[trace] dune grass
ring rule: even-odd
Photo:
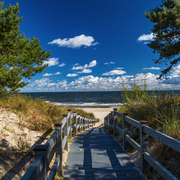
[[[129,84],[124,84],[122,81],[123,93],[122,91],[123,99],[123,104],[118,112],[127,112],[128,116],[136,120],[147,120],[149,126],[161,132],[178,140],[180,140],[180,105],[179,107],[180,101],[180,96],[172,94],[170,91],[166,93],[162,91],[161,93],[156,90],[151,93],[148,93],[148,87],[146,83],[146,74],[144,74],[144,80],[140,82],[141,81],[136,81],[136,77],[134,74],[132,80]],[[180,162],[180,154],[176,152],[170,148],[154,139],[149,137],[149,147],[154,146],[153,150],[150,154],[167,169],[177,177],[180,178],[179,170],[180,170],[178,165]],[[150,166],[147,173],[149,179],[153,179],[154,175],[156,175],[155,171]],[[139,131],[137,130],[130,135],[135,141],[139,142]],[[119,119],[118,124],[122,126],[122,120]],[[132,151],[132,147],[129,147],[130,151]],[[174,163],[168,163],[172,161]]]
[[[29,128],[30,129],[38,131],[45,131],[51,127],[57,122],[61,122],[63,118],[63,114],[67,114],[69,108],[70,110],[71,108],[71,113],[76,112],[81,115],[91,119],[94,119],[94,115],[92,113],[88,113],[80,109],[77,109],[73,107],[64,106],[60,106],[54,105],[50,102],[45,102],[45,101],[38,98],[34,99],[25,95],[17,94],[13,94],[6,97],[1,97],[0,100],[0,107],[4,107],[9,109],[18,114],[21,119],[23,118],[25,122],[25,126]]]

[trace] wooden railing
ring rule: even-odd
[[[127,116],[127,113],[121,113],[117,112],[117,109],[114,109],[111,113],[104,118],[104,126],[108,131],[109,132],[111,130],[115,136],[116,131],[120,132],[123,136],[123,149],[126,150],[129,142],[140,154],[141,158],[141,170],[143,174],[149,163],[164,179],[169,180],[178,180],[178,178],[177,178],[167,170],[149,154],[147,150],[148,144],[148,135],[152,137],[166,145],[171,148],[180,153],[180,141],[177,140],[158,131],[147,126],[148,121],[138,121],[131,118]],[[135,127],[139,129],[140,129],[140,144],[139,144],[131,138],[128,134],[129,129],[128,128],[128,124],[130,124]],[[117,117],[123,118],[122,119],[122,128],[117,125]]]
[[[55,124],[56,128],[53,134],[52,135],[44,145],[40,145],[36,146],[33,150],[34,151],[35,159],[34,161],[21,179],[22,180],[53,180],[57,171],[59,171],[59,174],[62,176],[63,167],[62,162],[62,154],[64,149],[68,151],[68,137],[71,136],[73,131],[74,131],[75,135],[76,133],[85,130],[85,128],[93,127],[93,126],[97,120],[94,119],[94,120],[86,118],[75,112],[72,115],[70,110],[69,109],[67,114],[63,115],[63,120],[59,123]],[[56,158],[52,168],[51,169],[51,170],[48,176],[47,172],[48,174],[48,156],[55,144]],[[71,119],[74,118],[74,122],[72,126]]]

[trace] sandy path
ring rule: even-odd
[[[102,125],[104,122],[104,117],[106,117],[112,110],[113,112],[113,108],[80,108],[83,109],[85,111],[89,113],[93,113],[95,117],[96,118],[100,119],[100,122],[95,125],[97,126]]]

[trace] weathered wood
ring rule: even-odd
[[[141,152],[141,148],[139,144],[135,141],[134,141],[127,133],[125,137],[128,142],[140,153]]]
[[[177,140],[173,138],[158,131],[147,126],[146,125],[143,129],[143,132],[158,140],[159,141],[168,146],[176,151],[180,153],[180,141]]]
[[[141,172],[144,173],[146,172],[144,171],[148,168],[148,164],[147,162],[144,158],[144,153],[147,152],[148,145],[147,134],[143,132],[144,127],[147,125],[147,121],[140,121],[141,125],[140,130],[140,146],[141,162]]]
[[[48,180],[54,180],[56,173],[57,169],[58,170],[57,166],[58,167],[60,162],[60,158],[59,154],[56,158],[56,159],[50,172],[48,178]]]
[[[126,150],[128,146],[128,143],[126,139],[126,135],[128,132],[128,125],[125,119],[126,118],[126,114],[124,115],[123,116],[123,149]]]
[[[39,174],[38,179],[41,180],[47,180],[47,173],[48,165],[47,154],[48,156],[47,151],[48,145],[39,145],[37,146],[33,149],[35,157],[35,159],[40,156],[42,156],[43,160],[43,167],[40,173]]]
[[[125,119],[125,121],[134,126],[135,127],[139,128],[140,130],[141,126],[141,123],[138,121],[126,116]]]
[[[60,125],[56,124],[56,129],[59,129],[59,136],[57,138],[57,142],[55,147],[56,149],[56,157],[58,157],[59,155],[60,159],[59,166],[57,168],[57,172],[58,170],[61,176],[62,176],[63,167],[62,158],[63,149],[62,144],[62,125]]]
[[[158,162],[151,156],[150,155],[149,153],[145,152],[144,157],[147,162],[162,176],[165,180],[178,180],[178,178],[177,178],[172,174],[168,171]]]
[[[34,180],[38,179],[38,177],[43,168],[43,157],[41,156],[37,156],[39,157],[36,157],[34,161],[31,165],[30,168],[29,168],[21,179],[22,180]]]
[[[177,140],[158,131],[147,126],[147,121],[137,121],[129,117],[127,117],[127,113],[122,113],[115,112],[118,117],[119,117],[123,116],[123,129],[116,125],[114,130],[118,130],[119,132],[123,133],[123,146],[124,150],[126,150],[128,145],[127,142],[128,142],[140,153],[141,157],[141,171],[144,172],[148,165],[148,163],[164,178],[168,180],[176,179],[178,179],[174,176],[168,171],[159,163],[151,156],[147,153],[147,147],[148,143],[147,139],[149,135],[154,138],[168,146],[176,151],[180,153],[180,141]],[[140,145],[136,142],[127,134],[128,132],[128,123],[134,126],[135,127],[140,129]],[[112,126],[112,116],[113,117],[112,113],[111,113],[104,118],[104,123],[105,127],[109,130]]]
[[[130,180],[145,180],[144,176],[141,173],[130,160],[127,154],[123,150],[117,141],[102,128],[90,128],[90,129],[78,135],[72,140],[64,173],[64,180],[74,180],[72,179],[79,180],[103,180],[107,179],[109,180],[113,179]]]

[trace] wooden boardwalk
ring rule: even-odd
[[[64,173],[64,180],[102,180],[106,179],[111,180],[145,180],[144,176],[140,172],[130,160],[128,156],[116,140],[103,129],[105,128],[91,128],[73,138],[70,148],[68,156],[67,162]]]

